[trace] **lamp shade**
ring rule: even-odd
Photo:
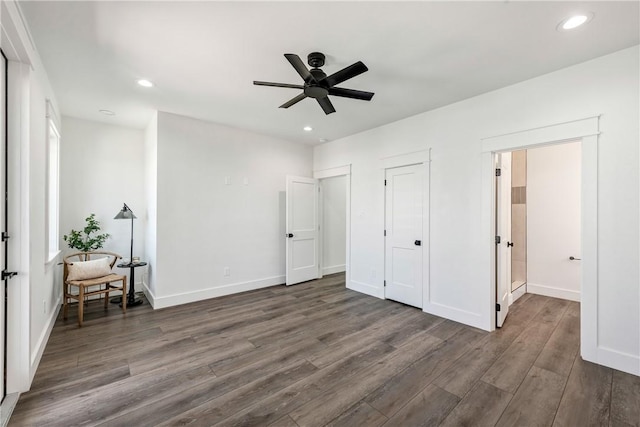
[[[114,218],[115,219],[135,219],[137,218],[130,208],[125,203],[123,207]]]

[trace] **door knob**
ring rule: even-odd
[[[417,246],[421,246],[421,240],[415,240],[414,244]]]
[[[507,242],[507,246],[509,247],[513,247],[514,245],[514,243],[512,242]]]
[[[291,233],[289,233],[285,236],[289,238],[291,238],[295,236]]]
[[[573,256],[570,256],[569,259],[572,260],[581,260],[581,258],[577,258]]]

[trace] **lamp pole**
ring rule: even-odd
[[[118,264],[118,268],[129,268],[129,286],[128,295],[123,295],[121,298],[125,298],[127,306],[135,306],[143,303],[142,300],[135,297],[135,287],[134,271],[136,267],[141,267],[148,264],[144,262],[133,263],[133,243],[134,221],[136,217],[133,212],[125,202],[124,205],[120,212],[116,215],[114,219],[131,219],[131,229],[130,254],[129,263]],[[111,302],[116,302],[115,299]],[[121,299],[118,302],[123,300]]]
[[[134,219],[133,214],[132,212],[131,223],[131,233],[130,252],[130,256],[129,261],[131,265],[133,262],[133,235]]]
[[[123,211],[125,211],[125,215],[129,214],[128,215],[131,219],[131,231],[130,238],[131,236],[130,245],[130,253],[129,264],[133,264],[133,234],[134,222],[134,218],[136,218],[133,212],[129,206],[125,203],[124,204]]]

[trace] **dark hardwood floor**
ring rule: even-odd
[[[640,378],[583,361],[579,356],[579,305],[572,302],[527,294],[512,306],[505,327],[491,334],[431,315],[397,303],[376,299],[345,289],[343,274],[290,287],[280,286],[154,311],[147,304],[129,309],[124,317],[116,305],[105,311],[99,301],[89,303],[83,328],[77,328],[74,306],[67,321],[58,318],[30,391],[21,396],[9,426],[212,426],[435,426],[640,426]]]

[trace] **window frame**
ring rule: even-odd
[[[47,113],[46,116],[46,155],[45,196],[45,263],[48,264],[54,261],[60,253],[60,236],[59,232],[60,200],[60,145],[61,137],[54,110],[51,102],[47,99],[46,104]],[[51,158],[53,154],[56,158]]]

